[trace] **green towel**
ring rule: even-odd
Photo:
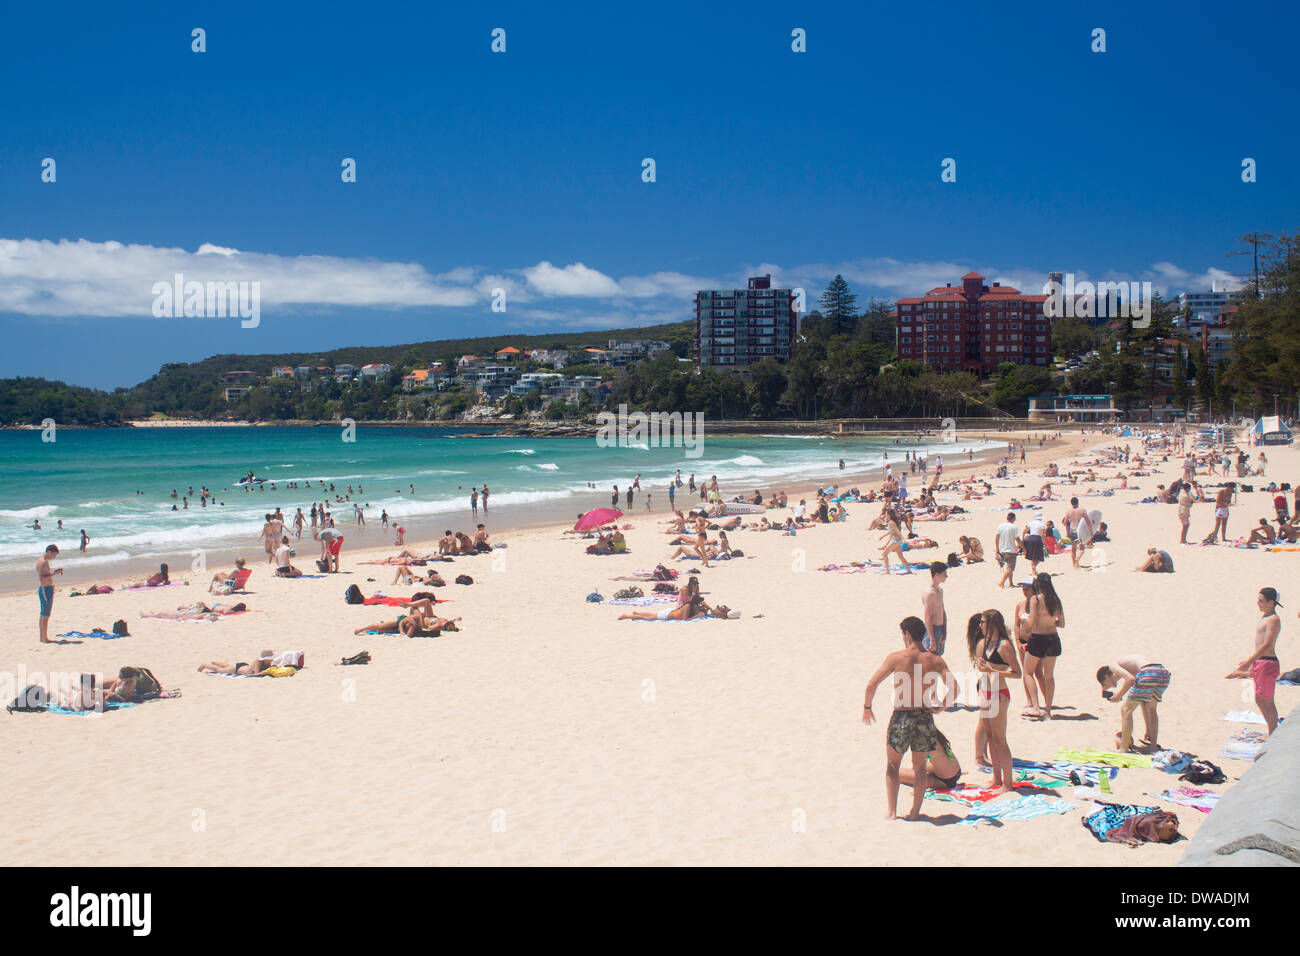
[[[1152,756],[1139,754],[1125,754],[1087,749],[1061,748],[1055,756],[1055,760],[1095,766],[1102,765],[1123,768],[1151,768]]]

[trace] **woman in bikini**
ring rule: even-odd
[[[1022,582],[1022,599],[1016,606],[1013,616],[1013,626],[1016,642],[1016,650],[1021,667],[1024,689],[1028,708],[1021,716],[1030,719],[1041,719],[1043,715],[1039,702],[1038,689],[1034,675],[1029,671],[1025,657],[1030,636],[1029,622],[1030,618],[1028,607],[1034,593],[1032,581]]]
[[[1029,629],[1029,638],[1025,648],[1025,670],[1036,678],[1043,695],[1043,709],[1039,719],[1050,719],[1055,686],[1054,675],[1055,664],[1062,651],[1058,629],[1065,626],[1063,606],[1053,587],[1050,575],[1041,572],[1034,580],[1032,596],[1028,599]]]
[[[987,742],[993,774],[993,786],[1000,793],[1012,792],[1014,782],[1012,757],[1006,734],[1006,728],[1011,696],[1005,680],[1021,676],[1020,664],[1012,647],[1012,642],[1001,613],[990,608],[981,615],[981,639],[970,649],[972,662],[980,676],[979,702],[980,706],[979,722]]]
[[[890,573],[889,559],[891,554],[895,554],[908,575],[914,573],[907,561],[902,548],[902,531],[895,517],[891,512],[888,527],[885,533],[879,540],[884,541],[888,539],[881,549],[885,574]]]
[[[957,785],[962,769],[951,747],[950,742],[943,733],[936,728],[938,747],[927,754],[928,789],[941,790],[949,790]],[[912,786],[915,780],[915,775],[911,766],[902,766],[899,771],[900,783]]]

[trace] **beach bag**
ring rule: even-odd
[[[734,549],[730,552],[730,556],[734,558],[744,557],[745,555],[744,551],[739,549]]]
[[[129,632],[127,623],[124,619],[120,619],[115,621],[112,627],[112,633],[121,636],[129,636]]]
[[[363,604],[365,599],[357,584],[350,584],[345,592],[345,600],[347,604],[354,605]]]
[[[628,588],[624,588],[617,591],[613,594],[615,599],[628,599],[644,597],[644,593],[641,588],[634,586]]]
[[[463,585],[471,585],[475,582],[472,577],[466,574],[460,574],[455,579],[455,583]]]
[[[296,668],[289,666],[274,665],[267,668],[263,673],[267,676],[275,678],[284,677],[290,677],[296,675]]]
[[[329,569],[329,562],[325,559],[321,558],[316,560],[316,566],[319,572],[326,573]]]
[[[678,576],[678,571],[674,569],[670,569],[659,563],[654,570],[653,575],[654,579],[658,581],[670,581],[675,580]]]
[[[660,582],[654,586],[653,591],[658,594],[677,594],[678,590],[677,586],[673,584],[665,582]]]
[[[46,689],[38,685],[29,685],[17,696],[11,704],[7,705],[6,710],[11,713],[16,712],[43,712],[47,710],[48,702],[48,697]]]
[[[961,558],[955,553],[950,552],[946,560],[947,566],[951,568],[961,567]]]
[[[604,600],[603,596],[597,592],[592,592],[587,595],[585,600],[589,603],[602,603]]]

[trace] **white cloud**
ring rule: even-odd
[[[618,283],[610,277],[579,262],[558,268],[546,260],[521,270],[529,285],[542,295],[574,297],[606,297],[618,295],[621,291]]]
[[[461,273],[442,281],[417,264],[322,256],[286,256],[246,252],[205,244],[193,253],[177,248],[79,240],[0,239],[0,312],[48,316],[151,316],[154,283],[171,281],[178,272],[188,281],[260,281],[262,308],[322,305],[385,307],[469,306],[480,300]]]

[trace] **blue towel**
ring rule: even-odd
[[[91,632],[89,633],[76,631],[72,631],[56,635],[56,637],[61,639],[68,638],[92,638],[110,640],[130,636],[127,634],[117,634],[110,632]]]
[[[50,705],[45,712],[54,714],[65,715],[89,716],[98,712],[93,710],[89,711],[80,711],[70,710],[54,705]],[[135,706],[133,703],[121,702],[105,702],[104,708],[104,712],[115,710],[123,709]]]
[[[957,823],[964,825],[974,826],[983,820],[1025,820],[1044,815],[1065,813],[1079,805],[1060,799],[1050,800],[1038,793],[1018,799],[999,799],[974,808]]]

